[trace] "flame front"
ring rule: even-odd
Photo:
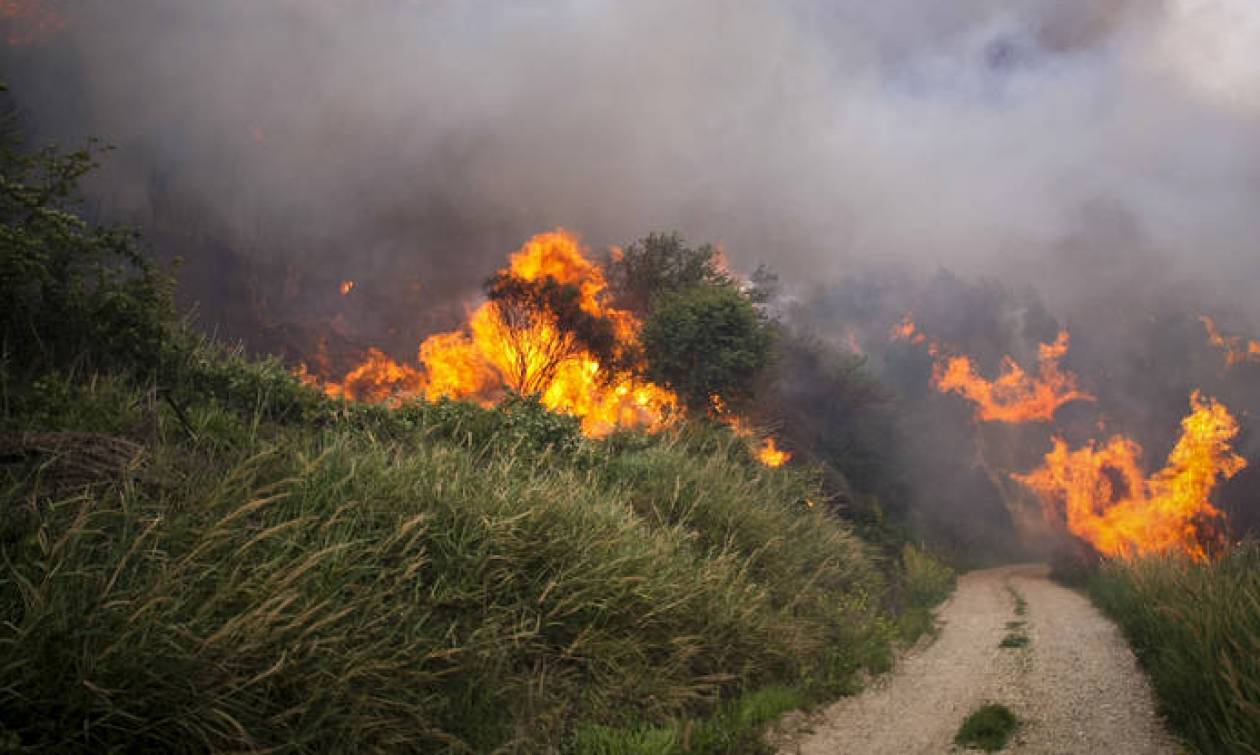
[[[916,326],[911,315],[907,314],[891,331],[891,339],[926,345],[934,360],[933,383],[939,391],[956,393],[976,404],[976,417],[979,421],[1012,423],[1050,422],[1061,406],[1076,401],[1094,401],[1095,397],[1079,388],[1076,375],[1062,370],[1059,363],[1068,352],[1070,341],[1067,330],[1060,332],[1054,342],[1038,344],[1038,369],[1035,375],[1028,373],[1010,356],[1004,357],[997,378],[990,380],[981,375],[970,357],[963,355],[946,355],[939,343],[926,337]]]
[[[509,391],[538,396],[545,407],[580,418],[583,434],[600,438],[619,428],[660,429],[681,413],[682,407],[674,392],[636,376],[637,370],[611,368],[586,349],[545,309],[519,309],[490,300],[473,309],[464,328],[430,336],[420,344],[417,357],[422,369],[399,363],[378,350],[370,349],[365,360],[339,380],[319,380],[302,365],[297,372],[305,382],[319,385],[329,395],[367,402],[397,404],[412,398],[470,400],[489,407],[497,403]],[[509,266],[499,273],[520,281],[540,283],[549,279],[577,290],[579,310],[611,325],[618,353],[636,354],[641,324],[632,314],[607,303],[608,287],[604,271],[588,257],[575,235],[560,229],[533,237],[509,258]],[[768,466],[782,466],[791,456],[777,447],[773,438],[759,438],[737,421],[729,424],[740,434],[759,443],[757,457]],[[354,283],[346,280],[340,289],[348,294]],[[317,359],[316,366],[326,365],[326,359]]]
[[[1217,526],[1224,515],[1210,503],[1210,495],[1219,480],[1227,479],[1247,466],[1243,458],[1232,451],[1230,443],[1239,431],[1238,424],[1224,405],[1212,399],[1203,400],[1197,390],[1191,397],[1191,414],[1182,420],[1182,434],[1162,470],[1146,478],[1140,463],[1142,450],[1136,442],[1122,436],[1113,437],[1100,447],[1093,443],[1071,451],[1064,440],[1057,437],[1041,468],[1028,474],[1012,476],[1037,493],[1048,516],[1064,521],[1069,531],[1092,544],[1102,554],[1115,557],[1131,557],[1154,553],[1179,553],[1197,560],[1207,559],[1211,544],[1219,538]]]
[[[1204,324],[1211,345],[1224,351],[1227,368],[1250,362],[1255,363],[1260,363],[1260,341],[1245,338],[1235,335],[1226,335],[1221,332],[1212,318],[1207,316],[1201,316],[1200,321]]]
[[[937,361],[934,372],[934,383],[940,391],[957,393],[977,404],[977,419],[988,422],[1020,423],[1036,421],[1049,422],[1060,407],[1074,401],[1092,401],[1095,397],[1078,389],[1076,375],[1060,370],[1059,362],[1069,349],[1068,331],[1061,331],[1054,343],[1038,345],[1038,375],[1030,375],[1009,356],[1004,357],[998,378],[989,381],[979,374],[971,360],[965,356],[954,356]]]

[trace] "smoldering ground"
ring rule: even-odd
[[[1004,349],[1027,356],[1050,322],[1073,330],[1073,363],[1118,425],[1150,427],[1152,449],[1170,444],[1189,389],[1221,390],[1246,420],[1259,410],[1253,372],[1223,373],[1197,328],[1197,315],[1212,314],[1234,332],[1260,333],[1258,192],[1260,184],[1260,71],[1251,52],[1260,40],[1260,11],[1250,0],[858,2],[477,1],[215,0],[34,0],[70,19],[57,33],[3,51],[5,75],[33,137],[72,143],[94,134],[115,144],[90,192],[98,217],[140,223],[160,254],[183,257],[183,288],[207,325],[256,347],[301,356],[322,336],[351,347],[377,343],[405,358],[424,334],[455,325],[488,273],[529,234],[558,225],[577,229],[596,249],[662,228],[722,244],[737,268],[769,262],[794,298],[807,302],[862,288],[878,268],[911,281],[880,300],[863,336],[874,339],[931,287],[937,271],[1034,293],[1040,325],[1010,319],[1026,304],[990,306],[1002,324],[978,325],[974,300],[939,293],[934,323],[973,323],[959,341],[981,348],[990,367]],[[804,308],[812,328],[834,335],[853,325]],[[1009,338],[981,337],[987,328],[1006,328]],[[358,285],[344,298],[336,289],[347,278]]]

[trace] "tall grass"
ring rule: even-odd
[[[1209,564],[1195,564],[1175,559],[1150,558],[1130,563],[1105,562],[1087,584],[1094,600],[1120,624],[1149,673],[1162,708],[1170,723],[1187,741],[1202,752],[1260,753],[1260,545],[1253,543],[1240,545],[1222,559]]]
[[[0,496],[6,519],[0,533],[0,741],[55,751],[400,750],[439,752],[539,751],[589,742],[594,732],[643,731],[717,710],[741,720],[750,717],[721,701],[782,684],[840,691],[853,688],[858,669],[885,665],[890,631],[878,608],[885,585],[864,548],[841,523],[808,506],[809,484],[791,472],[742,463],[733,449],[703,456],[686,440],[654,442],[616,451],[585,447],[524,449],[520,428],[551,420],[489,419],[471,409],[429,408],[386,418],[368,411],[314,425],[277,425],[265,409],[245,415],[212,400],[175,409],[119,381],[100,380],[49,391],[39,426],[127,432],[146,446],[145,473],[106,480],[75,494],[50,497],[50,464],[5,465]],[[498,440],[474,443],[460,428],[478,424]],[[717,728],[693,736],[721,742]]]

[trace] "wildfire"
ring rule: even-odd
[[[1226,335],[1221,332],[1212,318],[1207,316],[1201,316],[1200,320],[1204,325],[1207,331],[1210,344],[1224,351],[1227,367],[1231,367],[1248,362],[1260,363],[1260,341],[1246,339],[1242,336],[1232,335]]]
[[[41,0],[0,0],[0,19],[5,29],[5,42],[12,47],[23,47],[41,42],[64,30],[70,23],[69,17],[50,7]]]
[[[762,464],[772,468],[777,468],[781,466],[791,459],[791,453],[778,449],[774,437],[766,437],[762,441],[757,453],[757,457]]]
[[[1066,330],[1060,332],[1054,342],[1040,344],[1038,348],[1038,366],[1036,374],[1029,373],[1010,356],[1004,357],[997,377],[990,380],[981,375],[970,357],[963,355],[945,355],[941,346],[918,330],[911,316],[907,314],[891,331],[893,340],[906,340],[915,344],[927,344],[929,352],[934,358],[933,383],[939,391],[956,393],[976,404],[976,416],[979,421],[1013,423],[1050,422],[1060,407],[1074,401],[1094,401],[1095,397],[1079,388],[1076,375],[1062,370],[1059,363],[1069,350],[1070,338]]]
[[[779,449],[773,436],[760,437],[744,419],[731,412],[721,396],[713,395],[709,397],[710,407],[710,416],[728,426],[737,436],[756,443],[755,455],[763,465],[773,468],[781,467],[792,458],[791,452]]]
[[[1124,558],[1153,553],[1179,553],[1201,561],[1208,557],[1210,544],[1220,538],[1214,526],[1224,517],[1208,500],[1217,482],[1229,478],[1247,466],[1243,458],[1232,451],[1230,443],[1240,429],[1224,405],[1212,399],[1203,400],[1197,391],[1190,396],[1191,414],[1181,422],[1182,434],[1162,470],[1146,478],[1140,463],[1142,448],[1124,436],[1114,436],[1102,446],[1092,443],[1071,451],[1064,440],[1057,438],[1042,467],[1027,475],[1012,475],[1039,495],[1047,515],[1065,522],[1069,530],[1105,555]]]
[[[414,398],[468,400],[492,407],[510,390],[539,397],[544,407],[580,418],[584,435],[600,438],[619,428],[659,429],[679,415],[681,406],[675,393],[638,377],[632,364],[606,364],[590,350],[558,313],[531,300],[492,297],[472,311],[464,328],[427,337],[419,346],[416,367],[400,363],[376,349],[340,380],[328,379],[324,354],[315,360],[323,379],[299,365],[298,376],[334,397],[395,405]],[[560,296],[575,292],[576,300],[565,299],[584,315],[608,328],[613,344],[604,353],[631,361],[637,353],[641,325],[632,313],[615,308],[607,300],[607,282],[603,269],[590,258],[573,234],[562,229],[534,236],[512,255],[496,279],[526,297],[565,286]],[[736,417],[723,417],[738,433],[758,442],[757,458],[774,468],[790,460],[790,454],[778,448],[773,438],[759,438]],[[344,296],[355,286],[348,279],[339,288]]]
[[[927,342],[926,336],[918,330],[911,314],[907,313],[899,323],[893,326],[890,333],[890,340],[905,340],[917,345]],[[930,346],[934,354],[936,349],[934,343]]]
[[[355,281],[347,279],[342,281],[339,286],[339,291],[342,296],[346,296],[351,293],[355,286]]]
[[[624,372],[616,373],[587,351],[546,311],[519,311],[489,300],[473,311],[465,328],[431,336],[420,344],[417,357],[422,369],[401,364],[376,350],[370,351],[366,360],[340,380],[322,384],[328,394],[363,401],[396,403],[413,397],[465,399],[492,406],[509,389],[538,396],[549,409],[580,417],[584,434],[599,438],[620,427],[660,428],[677,412],[678,401],[673,392]],[[511,256],[509,266],[499,273],[527,282],[550,280],[577,289],[581,311],[610,322],[619,345],[627,350],[636,345],[640,324],[630,313],[616,309],[605,303],[607,285],[602,269],[588,258],[575,236],[562,230],[537,235]]]

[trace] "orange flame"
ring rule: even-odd
[[[5,28],[5,43],[12,47],[23,47],[41,42],[59,33],[70,25],[69,17],[50,7],[42,0],[0,0],[0,20]]]
[[[1224,351],[1227,368],[1249,362],[1260,363],[1260,341],[1254,340],[1248,340],[1241,336],[1233,335],[1226,335],[1221,332],[1212,318],[1207,316],[1201,316],[1200,320],[1204,325],[1207,331],[1210,344]]]
[[[766,466],[773,468],[777,468],[781,466],[791,459],[791,453],[778,449],[774,437],[766,437],[762,442],[757,454],[759,461]]]
[[[945,355],[939,343],[926,337],[916,326],[911,315],[907,314],[891,331],[890,339],[926,345],[935,362],[933,370],[933,383],[939,391],[956,393],[976,404],[976,419],[985,422],[1023,423],[1036,421],[1049,422],[1060,407],[1074,401],[1094,401],[1095,397],[1079,388],[1076,375],[1062,370],[1059,363],[1068,351],[1070,340],[1066,330],[1060,332],[1054,342],[1040,344],[1038,348],[1038,369],[1035,375],[1028,373],[1010,356],[1004,357],[997,377],[991,381],[981,375],[970,357],[963,355]]]
[[[890,340],[905,340],[917,345],[927,342],[926,336],[918,330],[911,313],[907,313],[899,323],[893,326],[890,332]]]
[[[355,281],[347,279],[342,281],[339,286],[339,291],[342,296],[348,295],[355,288]]]
[[[781,467],[792,458],[791,452],[779,449],[773,436],[760,437],[743,418],[731,413],[721,395],[710,395],[710,416],[728,426],[736,436],[757,442],[757,446],[754,454],[763,465],[773,468]]]
[[[297,371],[302,381],[318,385],[328,394],[353,400],[394,404],[419,396],[433,401],[444,397],[474,401],[484,406],[494,406],[509,390],[538,396],[546,408],[580,418],[583,434],[598,439],[619,428],[660,429],[681,414],[681,406],[674,392],[624,371],[618,372],[601,362],[556,322],[553,314],[545,311],[520,312],[488,300],[472,311],[463,329],[429,336],[420,345],[417,357],[422,369],[401,364],[373,348],[365,360],[340,380],[318,381],[303,364]],[[593,262],[572,233],[561,229],[534,236],[509,257],[509,267],[499,272],[527,282],[550,280],[577,288],[580,310],[611,323],[620,351],[629,354],[636,352],[641,325],[632,313],[612,307],[606,300],[608,284],[603,269]],[[779,467],[791,458],[789,453],[778,448],[773,438],[759,438],[758,458],[768,466]],[[723,417],[741,436],[757,438],[737,417]],[[348,293],[353,281],[344,281],[341,293]]]
[[[1061,331],[1054,343],[1038,345],[1038,375],[1030,375],[1009,356],[1004,358],[997,378],[990,382],[980,375],[967,356],[952,356],[938,361],[934,370],[934,383],[941,392],[955,392],[977,404],[977,417],[980,421],[1016,423],[1051,420],[1060,406],[1075,401],[1093,401],[1094,397],[1078,388],[1076,375],[1060,370],[1059,362],[1068,351],[1069,339],[1067,331]]]
[[[375,350],[342,380],[328,382],[324,389],[331,395],[372,402],[397,402],[411,397],[468,399],[489,407],[498,401],[508,389],[538,396],[547,408],[581,418],[583,433],[599,438],[618,428],[660,429],[678,410],[677,397],[669,390],[627,374],[612,374],[544,312],[509,313],[492,301],[484,302],[471,314],[465,329],[430,336],[419,346],[418,359],[424,370],[401,365]],[[535,236],[512,256],[505,272],[527,281],[551,280],[578,288],[581,310],[612,322],[617,339],[624,345],[636,344],[640,325],[631,314],[605,304],[607,284],[602,269],[588,258],[576,237],[563,229]]]
[[[1154,553],[1179,553],[1200,561],[1208,558],[1210,543],[1219,538],[1212,527],[1225,516],[1210,503],[1209,496],[1219,480],[1227,479],[1247,466],[1243,458],[1232,451],[1230,443],[1240,429],[1226,407],[1213,399],[1203,400],[1197,390],[1190,398],[1192,413],[1181,421],[1182,433],[1164,468],[1147,479],[1140,465],[1141,447],[1124,436],[1114,436],[1102,447],[1092,443],[1070,452],[1064,439],[1057,438],[1042,467],[1028,474],[1012,476],[1037,493],[1048,516],[1064,520],[1069,530],[1109,556],[1126,558]]]

